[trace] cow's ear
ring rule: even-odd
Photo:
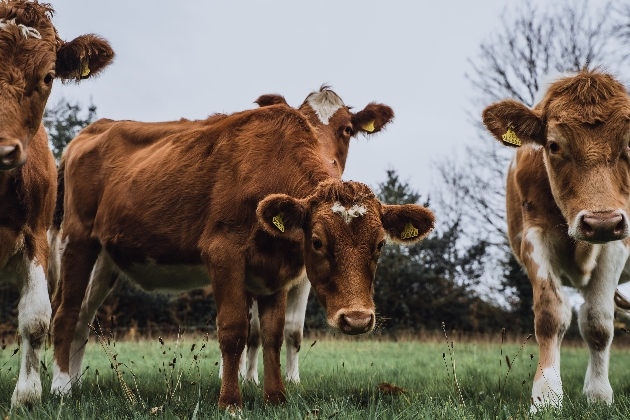
[[[531,110],[523,104],[513,100],[505,100],[489,106],[485,108],[482,114],[483,123],[496,139],[508,146],[517,147],[524,143],[536,143],[544,145],[545,141],[544,136],[544,125],[541,119],[539,112]]]
[[[433,213],[428,209],[422,206],[413,204],[401,205],[388,205],[382,204],[382,224],[390,239],[395,242],[408,244],[417,242],[427,236],[433,228],[435,219]]]
[[[306,209],[305,202],[284,194],[271,194],[263,199],[258,205],[256,213],[259,223],[265,231],[273,236],[282,237],[289,239],[298,241],[303,238],[303,228],[306,215]]]
[[[89,34],[80,36],[69,42],[64,42],[57,52],[56,63],[56,76],[62,79],[79,81],[96,75],[112,62],[114,57],[114,53],[109,43],[105,40],[93,34]]]
[[[352,114],[352,122],[355,132],[362,132],[368,134],[376,133],[383,129],[386,125],[392,121],[394,117],[394,113],[391,107],[381,104],[371,103],[361,111]]]
[[[260,107],[264,107],[268,106],[281,104],[289,106],[284,97],[278,94],[266,94],[259,97],[255,102]]]

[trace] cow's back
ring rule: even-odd
[[[243,112],[218,118],[211,124],[197,121],[184,121],[164,123],[112,122],[96,122],[101,128],[88,127],[70,144],[65,156],[66,205],[66,223],[65,228],[70,236],[73,229],[89,232],[107,248],[120,266],[150,257],[160,263],[200,264],[199,241],[203,234],[227,225],[245,241],[255,221],[255,209],[258,202],[267,194],[284,192],[304,174],[303,161],[315,160],[321,166],[320,160],[315,153],[316,139],[311,126],[298,112],[282,105]]]

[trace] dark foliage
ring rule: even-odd
[[[61,158],[63,151],[69,142],[85,127],[95,120],[97,108],[94,104],[90,104],[85,113],[79,103],[73,104],[62,98],[57,104],[46,108],[43,118],[43,123],[48,133],[50,146],[57,161]]]

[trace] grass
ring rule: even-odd
[[[30,411],[21,409],[9,412],[10,398],[15,384],[20,353],[14,354],[15,344],[0,351],[0,413],[5,418],[81,419],[203,418],[284,419],[412,419],[535,418],[558,419],[594,418],[621,419],[630,417],[630,349],[612,348],[610,377],[616,401],[611,407],[604,404],[588,405],[581,391],[588,359],[588,350],[582,345],[565,346],[562,351],[562,379],[566,390],[563,410],[550,410],[529,416],[529,398],[538,350],[532,338],[526,345],[501,343],[501,337],[487,342],[455,342],[452,349],[444,340],[425,342],[415,340],[379,341],[367,338],[349,339],[321,339],[316,342],[305,340],[301,354],[301,385],[287,385],[288,402],[280,406],[268,406],[263,403],[261,388],[248,384],[241,386],[244,402],[243,411],[232,415],[218,409],[216,403],[220,389],[218,374],[219,351],[217,341],[202,335],[190,335],[183,339],[145,340],[137,342],[116,341],[104,335],[100,345],[93,336],[87,346],[82,385],[75,389],[72,397],[62,399],[50,396],[52,351],[44,352],[42,374],[44,392],[42,404]],[[405,393],[394,395],[381,391],[378,386],[383,381],[405,389]],[[454,370],[450,358],[454,350]],[[452,380],[455,371],[457,384]]]

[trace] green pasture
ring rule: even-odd
[[[91,338],[86,353],[82,386],[75,389],[72,398],[51,398],[52,351],[46,350],[43,360],[42,376],[44,389],[43,404],[30,411],[24,409],[9,411],[10,400],[17,374],[19,352],[13,355],[16,345],[9,345],[0,352],[0,413],[5,418],[81,419],[192,418],[293,419],[363,419],[474,418],[621,419],[630,418],[630,349],[614,348],[612,352],[610,374],[612,386],[615,392],[615,403],[610,407],[602,404],[588,405],[581,393],[588,357],[588,350],[579,344],[565,346],[562,352],[562,377],[565,388],[564,409],[547,411],[534,416],[529,415],[529,398],[537,357],[537,348],[534,342],[501,344],[501,336],[478,342],[455,342],[451,349],[444,340],[377,341],[373,338],[305,340],[301,353],[301,385],[287,385],[288,402],[280,406],[268,406],[263,403],[261,388],[248,384],[242,386],[244,405],[242,412],[230,413],[218,410],[216,404],[220,388],[218,373],[219,352],[216,340],[199,335],[191,335],[179,340],[175,337],[162,340],[116,341],[104,335],[100,344],[95,336]],[[403,388],[405,392],[395,396],[385,393],[377,386],[384,382]],[[453,378],[453,364],[455,360],[456,384]],[[118,364],[118,374],[111,363]]]

